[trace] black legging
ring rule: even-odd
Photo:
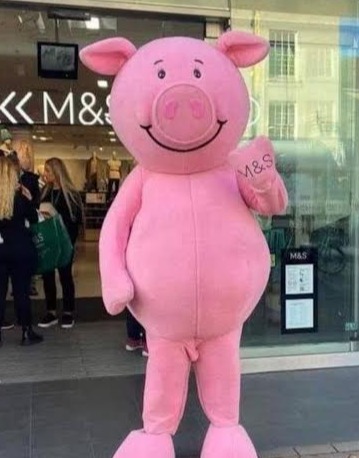
[[[28,243],[21,244],[22,250],[17,247],[3,247],[0,250],[0,328],[3,323],[4,318],[9,277],[11,280],[15,308],[20,326],[26,327],[32,325],[32,319],[30,293],[30,289],[31,279],[36,267],[37,258],[35,248]]]
[[[145,331],[141,324],[136,320],[128,309],[126,311],[127,314],[126,319],[127,334],[130,339],[135,340],[140,340],[141,338],[145,339]]]
[[[66,266],[62,268],[58,269],[60,281],[62,287],[63,297],[63,312],[73,313],[75,309],[75,287],[72,272],[73,258],[70,263]],[[55,271],[53,271],[43,275],[44,290],[45,294],[47,310],[50,311],[56,311],[57,307],[57,294],[55,276]]]

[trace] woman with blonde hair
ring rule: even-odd
[[[33,243],[31,234],[28,228],[28,223],[34,223],[38,221],[36,208],[32,201],[32,197],[28,189],[19,184],[19,169],[12,159],[7,157],[0,157],[0,328],[3,323],[9,277],[11,279],[13,290],[14,302],[19,322],[22,327],[22,345],[28,345],[38,343],[43,340],[42,336],[35,333],[32,328],[32,323],[30,291],[31,278],[36,269],[37,258],[36,249]]]
[[[13,144],[13,139],[12,135],[6,127],[0,125],[0,157],[7,157],[12,160],[17,167],[19,167],[19,161],[17,153],[14,149]]]
[[[74,186],[64,162],[58,158],[51,158],[45,162],[44,176],[46,184],[42,192],[41,202],[51,204],[60,215],[69,234],[72,243],[74,247],[79,233],[79,227],[83,219],[83,209],[81,197],[79,193]],[[67,266],[58,269],[63,295],[63,311],[61,323],[61,328],[72,328],[74,324],[75,298],[75,287],[72,273],[73,257]],[[44,288],[46,300],[47,312],[42,320],[37,325],[43,328],[48,328],[58,324],[57,309],[57,296],[55,276],[55,271],[43,274]]]

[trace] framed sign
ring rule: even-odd
[[[313,332],[318,332],[318,290],[317,267],[317,249],[310,247],[302,247],[304,248],[282,250],[282,263],[281,278],[282,282],[281,295],[281,330],[282,334]]]

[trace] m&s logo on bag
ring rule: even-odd
[[[44,243],[45,242],[44,237],[42,233],[36,233],[38,234],[34,234],[33,239],[33,240],[37,247],[38,246]]]

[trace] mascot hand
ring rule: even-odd
[[[230,154],[229,161],[235,169],[239,181],[246,181],[253,187],[261,191],[264,191],[270,187],[275,178],[276,173],[274,152],[272,144],[267,137],[261,136],[243,147],[238,149]]]
[[[116,315],[122,312],[128,303],[131,302],[134,297],[134,286],[127,272],[122,272],[120,276],[116,276],[111,286],[107,287],[103,286],[103,298],[104,302],[107,312],[111,315]]]

